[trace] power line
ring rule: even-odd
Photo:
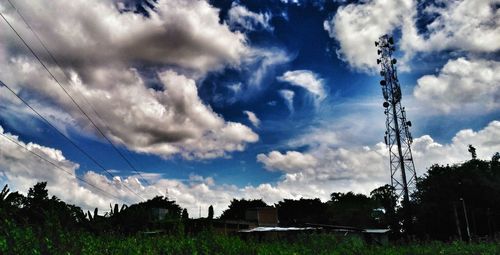
[[[127,164],[135,172],[136,172],[147,185],[152,186],[123,154],[94,122],[90,117],[80,106],[62,85],[49,70],[46,66],[31,48],[14,28],[3,15],[1,12],[0,14],[5,21],[21,40],[42,65],[44,68],[56,82],[63,90],[65,94],[66,94],[82,113],[91,123]],[[43,42],[36,32],[32,28],[24,17],[12,2],[9,0],[8,1],[21,18],[28,28],[35,36],[42,46],[62,72],[69,82],[71,82],[71,80],[67,75],[57,60]],[[94,112],[101,121],[104,126],[109,129],[100,116],[94,108],[86,99],[84,95],[82,95],[84,99]]]
[[[101,164],[94,158],[84,150],[71,139],[56,127],[47,119],[43,116],[26,101],[18,95],[6,84],[2,81],[0,79],[0,85],[5,87],[6,88],[16,97],[22,102],[31,110],[37,115],[46,123],[55,130],[68,141],[76,148],[95,164],[99,167],[105,172],[113,179],[115,176],[110,172]],[[146,200],[143,198],[137,193],[131,189],[131,188],[124,184],[124,187],[128,189],[131,192],[142,200]]]
[[[0,133],[1,136],[20,147],[34,155],[40,159],[52,165],[58,169],[63,171],[70,175],[74,176],[75,177],[79,180],[96,189],[111,197],[112,198],[116,199],[125,203],[127,203],[127,202],[120,198],[96,186],[88,182],[84,179],[70,172],[56,164],[42,156],[30,150],[25,146],[21,144],[15,140],[9,137],[3,133]]]

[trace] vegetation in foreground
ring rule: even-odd
[[[29,189],[27,195],[9,191],[7,185],[0,192],[0,254],[314,254],[500,254],[499,232],[500,226],[500,175],[500,154],[496,153],[490,161],[478,160],[472,152],[472,159],[460,164],[443,166],[433,165],[423,177],[419,179],[410,206],[414,216],[411,233],[401,226],[401,208],[396,202],[395,191],[388,185],[376,189],[368,196],[351,193],[331,193],[331,201],[323,202],[318,199],[283,200],[274,205],[278,210],[278,218],[281,226],[303,226],[310,223],[391,229],[393,244],[389,246],[368,245],[358,238],[341,238],[324,234],[305,235],[293,240],[279,240],[260,242],[253,240],[243,240],[236,236],[215,234],[209,230],[213,219],[213,208],[209,209],[209,219],[194,220],[189,218],[187,211],[166,197],[156,197],[140,203],[128,206],[110,205],[110,212],[99,214],[98,210],[84,212],[80,207],[66,203],[55,196],[49,197],[45,182],[41,182]],[[220,216],[220,220],[242,220],[247,208],[267,206],[262,200],[234,200]],[[156,208],[168,209],[168,213],[161,220],[153,213]],[[419,240],[409,244],[397,245],[399,241],[409,237]],[[159,230],[164,234],[160,236],[146,236],[142,233]],[[469,244],[459,241],[453,242],[449,240],[470,240],[474,241]],[[485,243],[478,240],[490,240]]]
[[[477,243],[467,244],[463,242],[456,242],[448,243],[440,242],[418,243],[402,245],[389,245],[385,246],[365,244],[361,239],[354,237],[339,238],[335,236],[326,234],[313,234],[300,236],[295,240],[291,241],[279,240],[260,242],[252,240],[243,240],[236,236],[214,234],[207,231],[191,236],[177,235],[147,236],[94,235],[88,232],[80,232],[76,233],[57,231],[48,233],[30,228],[22,228],[14,227],[0,234],[0,254],[317,254],[340,254],[345,255],[352,254],[383,255],[410,254],[414,255],[425,254],[485,254],[500,254],[500,243]]]

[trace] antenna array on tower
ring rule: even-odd
[[[407,121],[405,109],[401,104],[402,94],[400,85],[397,74],[396,65],[397,61],[392,55],[395,50],[393,38],[383,34],[375,43],[379,57],[377,61],[381,69],[380,74],[383,78],[380,83],[384,100],[383,106],[386,117],[386,130],[384,138],[385,142],[389,149],[390,163],[391,184],[398,193],[399,197],[402,197],[404,202],[409,202],[409,193],[416,188],[416,173],[411,150],[412,138],[409,128],[412,124],[411,121]]]

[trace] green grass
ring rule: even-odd
[[[170,235],[149,237],[141,236],[134,236],[124,237],[111,234],[104,234],[97,236],[84,232],[71,233],[54,230],[44,231],[27,228],[14,228],[0,233],[0,254],[312,254],[316,255],[327,254],[333,254],[346,255],[350,254],[387,255],[396,255],[403,254],[407,255],[433,254],[500,254],[500,243],[478,243],[468,244],[461,242],[446,243],[436,242],[421,244],[377,246],[379,245],[366,245],[362,240],[355,238],[347,238],[339,239],[331,235],[321,234],[314,234],[300,237],[294,241],[269,241],[265,242],[245,241],[235,236],[220,235],[207,232],[201,233],[195,236],[180,236]]]

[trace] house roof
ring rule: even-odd
[[[292,231],[311,230],[319,229],[321,228],[307,227],[302,228],[300,227],[256,227],[256,228],[241,230],[238,232],[246,232],[244,233],[253,232],[267,232],[286,231]]]

